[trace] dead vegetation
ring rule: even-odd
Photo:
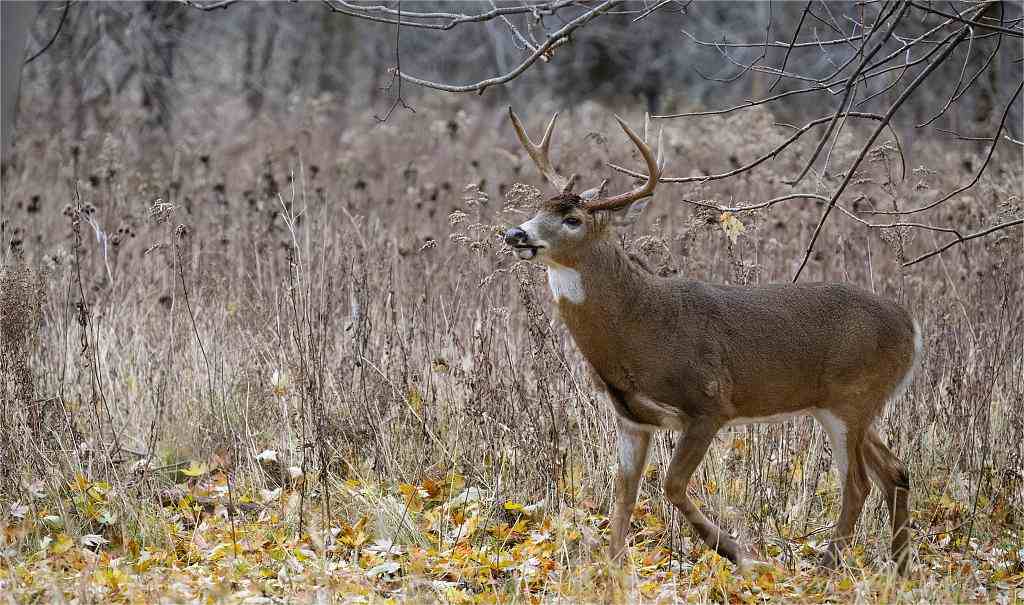
[[[340,129],[313,105],[292,121],[261,125],[222,146],[208,135],[166,150],[166,161],[143,153],[128,130],[77,142],[32,138],[33,161],[7,167],[4,176],[3,291],[4,387],[0,590],[18,602],[231,599],[237,602],[381,600],[522,601],[591,600],[614,584],[603,561],[614,454],[614,422],[591,386],[581,360],[553,313],[543,274],[506,254],[498,230],[520,221],[535,177],[501,115],[426,103],[414,115]],[[907,395],[891,404],[878,430],[911,470],[914,572],[901,582],[886,563],[885,505],[873,495],[846,568],[829,575],[815,565],[839,499],[826,438],[809,420],[734,430],[720,436],[689,490],[726,528],[745,534],[777,567],[745,579],[692,540],[661,496],[659,477],[676,436],[658,435],[635,521],[625,600],[747,602],[769,600],[1014,601],[1024,582],[1022,438],[1024,434],[1024,237],[1019,227],[960,245],[905,270],[900,263],[943,244],[951,235],[906,227],[871,229],[845,214],[827,223],[801,279],[852,282],[903,302],[926,334],[925,361]],[[777,197],[813,145],[798,141],[795,153],[731,180],[664,186],[626,242],[651,271],[733,284],[790,280],[822,211],[815,199],[792,200],[751,211],[720,212]],[[882,136],[840,202],[849,212],[907,207],[968,182],[984,151],[968,141],[917,141],[917,166],[897,184],[891,144]],[[788,135],[766,112],[666,125],[667,172],[706,175],[756,158]],[[973,232],[1021,214],[1021,150],[1005,142],[977,185],[934,211],[934,218]],[[591,187],[607,176],[622,191],[631,184],[605,167],[606,160],[636,168],[638,159],[620,156],[610,109],[584,103],[565,119],[556,161]],[[832,156],[856,154],[865,132],[846,128]],[[813,175],[824,190],[842,175]],[[531,122],[549,114],[546,107],[530,107]]]

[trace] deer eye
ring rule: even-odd
[[[581,220],[574,216],[569,216],[564,219],[563,222],[564,225],[574,228],[581,225]]]

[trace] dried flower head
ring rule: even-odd
[[[532,209],[540,207],[544,200],[544,196],[540,190],[534,187],[520,183],[514,183],[509,189],[506,194],[506,209],[520,209],[527,208]]]
[[[161,224],[168,221],[172,215],[175,209],[174,205],[164,201],[160,198],[158,198],[150,205],[149,212],[150,219],[157,224]]]

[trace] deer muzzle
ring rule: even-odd
[[[529,260],[535,257],[538,250],[541,246],[535,245],[530,243],[530,237],[528,233],[520,227],[513,227],[504,232],[504,237],[505,243],[514,249],[517,257],[523,260]]]

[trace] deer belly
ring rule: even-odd
[[[768,424],[781,423],[793,419],[805,416],[810,415],[811,410],[802,410],[799,411],[762,416],[748,417],[737,417],[728,421],[725,425],[731,427],[748,425],[749,424]]]
[[[684,431],[689,422],[688,418],[684,413],[673,407],[642,395],[629,395],[623,406],[613,401],[616,413],[620,418],[635,428],[647,431],[669,430],[676,431]]]

